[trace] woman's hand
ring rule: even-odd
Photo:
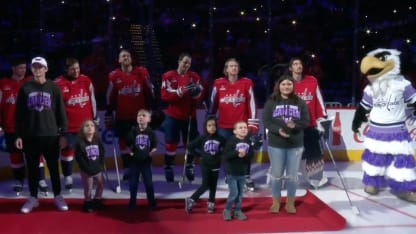
[[[279,130],[279,135],[283,137],[284,138],[288,138],[291,136],[285,132],[281,127]]]

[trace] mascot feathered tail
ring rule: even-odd
[[[363,180],[365,192],[374,195],[378,194],[381,188],[388,186],[393,194],[404,200],[412,202],[416,202],[416,175],[413,144],[412,139],[406,127],[406,121],[409,115],[408,107],[416,107],[416,90],[412,87],[411,83],[402,76],[400,70],[400,52],[393,49],[377,49],[370,52],[361,60],[360,69],[363,74],[365,74],[370,83],[365,87],[362,99],[355,113],[352,125],[352,130],[357,133],[363,122],[368,122],[368,130],[365,134],[364,147],[364,151],[362,155],[362,168],[364,172]]]

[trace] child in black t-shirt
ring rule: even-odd
[[[130,146],[131,151],[129,159],[130,172],[129,187],[130,192],[129,209],[135,209],[137,196],[138,185],[140,174],[142,177],[145,188],[149,207],[152,211],[156,209],[156,202],[154,194],[154,188],[152,178],[151,164],[152,160],[151,155],[156,151],[157,143],[156,137],[149,125],[151,118],[151,114],[148,110],[142,109],[138,111],[137,118],[137,125],[133,126],[128,136],[127,141],[129,148]]]
[[[247,216],[241,210],[242,199],[246,180],[246,176],[248,173],[248,165],[251,161],[254,154],[254,150],[259,148],[261,145],[261,140],[248,136],[248,127],[246,122],[242,121],[237,121],[234,125],[233,131],[234,135],[227,140],[223,155],[225,163],[226,182],[229,188],[229,193],[223,213],[224,220],[228,221],[232,219],[231,211],[234,204],[234,212],[233,217],[240,220],[246,220]]]

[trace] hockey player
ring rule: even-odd
[[[234,58],[230,58],[225,63],[224,69],[223,71],[225,76],[217,79],[214,82],[210,100],[211,104],[209,112],[211,114],[216,114],[218,111],[218,134],[225,139],[230,138],[233,134],[233,126],[238,121],[243,121],[248,123],[249,130],[249,134],[256,135],[258,130],[259,121],[256,117],[256,105],[253,90],[253,84],[251,80],[245,77],[239,77],[240,67],[238,61]],[[246,186],[250,191],[254,191],[255,187],[254,183],[250,176],[251,162],[248,165],[248,174],[246,180]]]
[[[303,75],[303,64],[300,58],[292,58],[289,63],[289,71],[294,80],[295,93],[305,101],[307,105],[309,113],[309,125],[304,131],[304,148],[301,165],[301,169],[304,179],[306,179],[309,184],[315,188],[325,185],[328,181],[327,177],[323,174],[324,168],[324,164],[323,153],[320,144],[320,135],[324,130],[320,123],[322,120],[326,119],[327,115],[324,104],[323,98],[316,78],[310,75]]]
[[[80,73],[80,68],[79,61],[75,58],[70,57],[65,60],[65,74],[56,78],[55,84],[57,84],[61,91],[65,107],[68,124],[68,129],[65,136],[63,144],[65,145],[60,154],[61,167],[65,182],[65,189],[71,191],[73,182],[72,174],[74,154],[74,146],[77,134],[82,123],[86,120],[93,119],[97,121],[98,120],[96,108],[96,102],[93,85],[90,78]]]
[[[111,71],[108,78],[109,80],[108,88],[106,93],[107,107],[105,119],[106,128],[112,128],[113,118],[113,111],[115,111],[115,132],[117,136],[124,170],[123,180],[128,180],[129,175],[128,170],[129,167],[128,162],[130,152],[126,142],[127,135],[130,130],[136,123],[137,112],[141,109],[150,109],[151,104],[154,97],[153,86],[150,80],[148,71],[144,66],[133,66],[131,54],[128,50],[123,49],[119,52],[118,61],[121,67]]]
[[[17,58],[12,61],[12,74],[10,78],[7,77],[0,80],[0,127],[4,132],[7,151],[9,152],[10,164],[13,176],[16,182],[13,186],[13,189],[18,196],[22,192],[25,175],[25,166],[24,157],[22,151],[17,149],[14,144],[16,138],[15,131],[15,114],[17,95],[21,85],[31,79],[31,77],[26,75],[27,66],[26,61],[22,58]],[[43,159],[41,156],[40,161],[40,171],[43,172]],[[39,183],[44,182],[44,175],[41,174]]]
[[[162,75],[161,99],[168,104],[168,108],[165,111],[166,116],[162,126],[165,138],[165,176],[167,182],[174,182],[174,172],[172,168],[175,159],[177,147],[181,136],[185,147],[187,142],[185,142],[189,133],[189,139],[195,139],[198,134],[197,130],[196,115],[196,105],[203,97],[203,88],[200,82],[201,82],[200,76],[196,73],[189,70],[192,60],[190,55],[186,53],[182,53],[179,57],[178,62],[178,66],[176,70],[168,71]],[[189,181],[194,180],[193,164],[188,164],[186,167],[186,176]]]

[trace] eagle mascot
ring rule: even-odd
[[[399,198],[411,202],[416,202],[416,175],[413,144],[412,139],[406,125],[406,121],[408,118],[408,107],[412,108],[416,107],[416,91],[412,84],[401,75],[400,66],[400,51],[393,49],[377,49],[370,52],[361,60],[360,69],[363,74],[367,77],[369,84],[365,87],[362,99],[358,107],[355,112],[352,125],[352,131],[358,133],[362,123],[368,121],[368,130],[365,134],[364,145],[364,151],[362,155],[362,162],[364,191],[369,194],[374,195],[378,194],[381,189],[388,186],[391,192]]]

